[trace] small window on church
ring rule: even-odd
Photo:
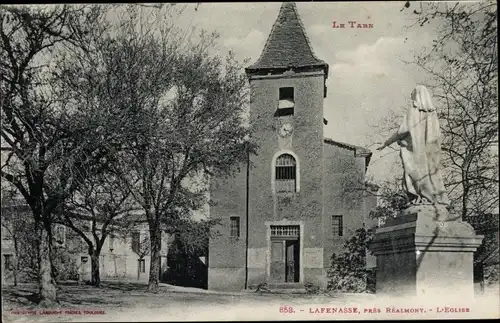
[[[292,87],[285,87],[279,89],[279,102],[277,114],[279,116],[285,116],[294,115],[294,88]]]
[[[332,218],[332,232],[334,237],[339,237],[343,236],[343,220],[342,215],[333,215]]]
[[[288,154],[283,154],[278,157],[276,161],[275,170],[275,184],[276,192],[296,192],[296,160],[292,155]]]
[[[239,237],[240,233],[240,218],[238,217],[230,217],[230,236],[233,237]]]

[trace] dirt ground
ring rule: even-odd
[[[498,306],[492,305],[488,307],[487,303],[481,301],[482,309],[469,309],[469,312],[445,312],[444,304],[441,310],[428,307],[417,313],[422,307],[414,302],[400,304],[396,301],[381,301],[371,294],[306,295],[302,294],[262,294],[253,292],[225,293],[162,284],[159,292],[155,294],[146,292],[146,285],[138,283],[114,283],[105,282],[100,289],[91,286],[74,284],[63,284],[59,290],[60,306],[49,310],[37,308],[32,295],[36,289],[34,285],[6,286],[2,287],[3,322],[82,322],[97,321],[101,322],[120,321],[176,321],[293,320],[378,319],[448,318],[487,317],[498,315]]]
[[[280,306],[298,305],[309,303],[325,304],[337,299],[338,304],[348,301],[348,297],[342,297],[319,295],[289,294],[267,294],[251,292],[229,293],[214,292],[193,288],[187,288],[161,284],[159,292],[155,294],[146,292],[146,284],[132,283],[104,282],[100,288],[73,283],[60,285],[58,293],[60,304],[58,308],[44,310],[37,307],[32,296],[36,289],[35,285],[4,286],[2,292],[3,316],[5,322],[30,321],[56,321],[60,322],[69,321],[103,321],[128,320],[134,317],[139,320],[156,320],[157,314],[159,320],[175,317],[182,320],[186,319],[199,320],[200,310],[211,312],[214,308],[220,313],[223,307],[225,312],[229,309],[252,306],[252,307],[273,306],[278,313]]]

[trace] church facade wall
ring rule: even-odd
[[[329,144],[325,144],[325,156],[324,160],[325,166],[324,174],[325,178],[325,197],[324,201],[325,209],[324,221],[323,226],[325,234],[325,249],[324,260],[326,264],[330,263],[331,254],[342,252],[345,241],[349,239],[357,229],[362,228],[369,211],[367,203],[367,197],[364,191],[365,161],[365,157],[356,157],[355,152],[344,148]],[[342,218],[342,235],[335,234],[333,219],[336,215]]]
[[[301,259],[300,285],[309,282],[326,286],[326,270],[329,266],[331,255],[335,252],[342,252],[345,241],[358,229],[363,227],[370,208],[370,200],[361,192],[352,189],[352,180],[359,180],[358,184],[363,183],[365,164],[365,157],[356,157],[354,151],[343,148],[324,144],[324,158],[319,158],[323,169],[316,178],[322,184],[316,191],[311,189],[317,185],[308,184],[304,177],[309,172],[301,172],[301,195],[290,195],[276,196],[271,189],[270,153],[261,152],[260,155],[268,155],[268,166],[262,161],[262,176],[256,176],[257,166],[250,172],[248,262],[248,286],[255,286],[264,282],[269,282],[270,260],[270,236],[269,229],[271,225],[297,225],[301,226],[300,255]],[[241,290],[245,288],[246,224],[246,171],[244,166],[242,171],[233,177],[221,180],[219,185],[213,185],[212,195],[217,201],[216,205],[210,209],[210,216],[221,219],[221,225],[214,228],[220,235],[210,240],[209,263],[209,289],[220,290]],[[230,237],[230,216],[240,216],[240,238]],[[334,235],[332,216],[342,216],[342,236]],[[316,202],[318,196],[324,196],[317,209],[307,203]],[[311,199],[301,200],[307,192],[311,195]]]
[[[362,228],[367,209],[365,199],[356,191],[349,191],[354,182],[363,186],[366,158],[360,156],[356,157],[355,152],[346,148],[325,144],[323,138],[323,114],[322,97],[324,74],[280,78],[264,77],[252,81],[251,119],[256,128],[255,139],[259,146],[257,155],[251,157],[248,182],[249,189],[248,196],[249,229],[248,234],[248,264],[246,264],[246,165],[234,176],[224,179],[215,179],[212,188],[211,198],[216,202],[210,209],[210,217],[221,218],[221,225],[214,228],[220,235],[210,241],[209,289],[238,290],[245,288],[245,276],[248,271],[248,286],[255,286],[264,282],[271,282],[271,226],[296,225],[300,227],[299,278],[297,283],[302,284],[309,282],[326,286],[326,273],[332,253],[342,251],[344,242],[358,228]],[[297,160],[297,193],[277,193],[274,183],[275,174],[273,170],[276,157],[283,153],[291,154]],[[293,117],[281,118],[274,115],[278,102],[278,93],[280,87],[293,87],[295,91],[295,109]],[[239,216],[240,237],[230,237],[230,217]],[[332,219],[334,215],[342,216],[342,236],[334,236]],[[293,124],[293,133],[287,137],[279,136],[279,128],[284,122]]]

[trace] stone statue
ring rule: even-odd
[[[432,102],[430,94],[426,87],[419,85],[412,91],[412,101],[398,130],[377,150],[381,150],[395,142],[399,144],[404,173],[403,185],[411,200],[410,204],[393,217],[388,217],[380,228],[375,228],[375,234],[369,245],[370,252],[377,257],[376,294],[391,299],[408,297],[419,300],[432,298],[447,299],[456,296],[455,300],[467,303],[474,302],[473,255],[482,242],[483,236],[477,235],[471,225],[462,221],[460,214],[454,214],[448,210],[449,202],[440,171],[441,144],[440,140],[441,134],[436,110]]]
[[[413,91],[411,95],[412,103],[408,108],[403,121],[399,129],[376,150],[381,150],[395,142],[400,146],[400,154],[404,171],[403,186],[409,196],[413,205],[434,205],[449,206],[449,201],[444,186],[440,169],[441,142],[440,139],[441,135],[437,113],[432,101],[431,96],[427,88],[422,85],[418,85]]]

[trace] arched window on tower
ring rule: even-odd
[[[276,159],[275,170],[275,186],[276,192],[296,192],[296,181],[297,177],[296,160],[292,155],[288,154],[282,154]]]

